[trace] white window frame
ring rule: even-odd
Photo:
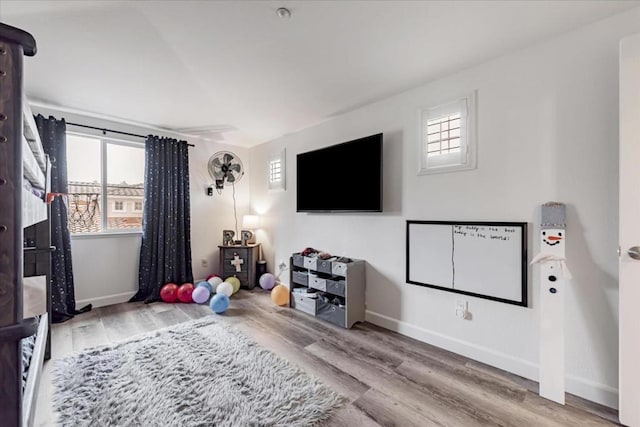
[[[142,212],[143,210],[143,202],[135,202],[134,200],[133,205],[133,212]],[[136,208],[136,204],[139,203],[140,203],[141,208],[139,209]]]
[[[80,132],[67,130],[65,134],[76,135],[80,137],[98,140],[100,144],[101,185],[100,206],[102,207],[100,212],[101,218],[101,231],[97,232],[75,233],[71,233],[71,238],[81,238],[108,235],[117,235],[138,234],[142,233],[142,228],[120,229],[108,229],[108,211],[103,207],[107,206],[107,161],[107,145],[109,144],[133,147],[141,149],[145,149],[145,143],[119,139],[90,133]],[[123,211],[116,211],[114,202],[114,212],[125,212],[125,202],[123,202]]]
[[[286,190],[286,166],[285,162],[286,156],[286,152],[284,148],[281,151],[271,154],[268,161],[267,168],[267,177],[268,187],[269,191],[282,191]],[[275,163],[279,163],[280,169],[280,176],[278,180],[272,180],[272,168]]]
[[[125,207],[125,203],[127,202],[121,201],[114,201],[113,204],[113,211],[116,212],[124,212],[126,211]],[[119,205],[117,205],[119,202],[122,206],[121,210],[116,207]]]
[[[474,91],[445,102],[419,110],[419,164],[418,175],[424,175],[476,169],[477,150],[476,129],[477,120],[476,101],[476,92]],[[460,152],[441,154],[434,156],[427,156],[427,123],[431,120],[450,115],[460,112]]]

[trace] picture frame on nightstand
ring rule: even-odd
[[[241,230],[241,244],[244,245],[250,244],[252,243],[256,243],[255,236],[253,232],[249,230]]]
[[[224,246],[229,246],[234,244],[234,240],[235,232],[232,230],[223,230],[223,241],[222,241]]]

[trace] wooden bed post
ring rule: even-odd
[[[23,235],[22,212],[23,174],[22,142],[23,134],[23,55],[33,56],[36,51],[35,41],[31,35],[23,31],[0,23],[0,198],[1,202],[0,207],[0,410],[1,418],[0,423],[4,426],[22,426],[22,350],[21,339],[36,332],[37,324],[35,319],[23,320],[22,296],[23,261]]]
[[[22,321],[22,288],[21,284],[23,267],[21,208],[22,200],[22,153],[21,149],[22,133],[22,69],[23,51],[22,46],[0,38],[0,48],[4,53],[0,55],[0,74],[6,73],[0,86],[0,141],[0,181],[4,183],[0,187],[0,199],[2,203],[0,210],[0,293],[0,378],[0,412],[3,416],[2,425],[15,426],[21,424],[22,364],[22,353],[19,338],[14,334],[8,333],[10,327]]]

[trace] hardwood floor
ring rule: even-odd
[[[521,426],[587,426],[616,425],[617,412],[573,396],[567,395],[567,405],[562,406],[538,397],[536,383],[386,330],[368,323],[358,324],[351,330],[341,329],[289,308],[281,308],[272,304],[266,291],[241,291],[232,298],[231,308],[219,320],[234,325],[261,345],[320,379],[350,400],[325,424],[329,426]],[[57,359],[93,346],[114,343],[142,333],[212,314],[208,307],[194,304],[157,304],[126,303],[96,309],[52,328],[52,359]],[[45,364],[35,419],[35,426],[56,426],[56,418],[52,408],[51,360]]]

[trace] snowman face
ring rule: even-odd
[[[556,246],[561,245],[564,241],[565,236],[564,235],[564,230],[558,229],[547,229],[541,231],[542,240],[546,245],[551,246]]]

